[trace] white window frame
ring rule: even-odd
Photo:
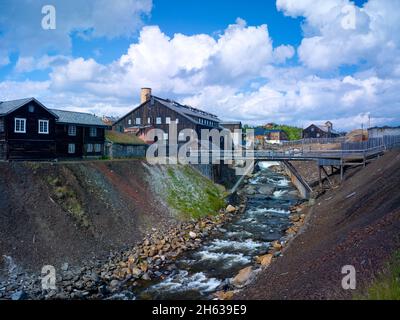
[[[87,153],[93,153],[94,148],[93,145],[94,144],[88,144],[87,143],[86,148]]]
[[[151,117],[148,117],[147,120],[147,124],[151,124]]]
[[[102,145],[100,144],[95,144],[94,147],[94,151],[97,153],[101,152],[102,148]]]
[[[156,124],[162,124],[162,118],[160,117],[156,117]]]
[[[97,128],[95,127],[90,127],[89,132],[90,137],[96,137],[97,135]],[[93,135],[93,131],[94,129],[94,133]]]
[[[179,118],[176,118],[175,122],[177,123],[175,124],[179,124]]]
[[[163,138],[164,140],[168,140],[169,138],[169,134],[167,133],[163,133]]]
[[[17,133],[26,133],[26,118],[15,118],[14,121],[14,132]],[[17,121],[18,121],[22,122],[23,124],[23,130],[17,130]],[[21,128],[21,123],[20,123],[19,127]]]
[[[136,118],[136,125],[140,125],[141,123],[141,118]]]
[[[68,125],[68,135],[71,136],[76,136],[76,130],[77,132],[76,128],[77,129],[76,125]]]
[[[165,119],[165,123],[168,124],[172,123],[171,122],[171,118],[170,117],[166,117]]]
[[[68,146],[68,154],[75,154],[76,150],[75,144],[73,143],[69,143]]]
[[[41,134],[49,134],[49,120],[40,120],[39,118],[38,123],[38,133]],[[42,127],[48,129],[45,131],[41,131],[41,123],[45,124],[47,125]]]
[[[130,119],[128,119],[128,125],[131,125],[132,124],[132,120]]]

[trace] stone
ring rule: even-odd
[[[281,250],[282,249],[282,245],[277,241],[274,241],[272,245],[273,245],[273,248],[277,250]]]
[[[214,296],[219,300],[229,300],[233,298],[234,292],[235,291],[219,291],[214,294]]]
[[[258,188],[258,192],[261,194],[266,195],[272,195],[275,190],[275,187],[267,186],[262,186]]]
[[[291,221],[296,222],[300,220],[300,216],[298,214],[294,214],[290,216]]]
[[[257,263],[261,264],[263,266],[269,266],[271,263],[273,256],[272,254],[267,254],[257,257]]]
[[[143,279],[141,280],[147,280],[145,281],[151,280],[151,278],[149,274],[148,273],[144,273],[141,278]]]
[[[189,237],[193,239],[194,239],[198,236],[197,235],[195,232],[191,231],[189,233]]]
[[[137,267],[133,267],[132,269],[131,267],[131,275],[135,277],[139,277],[142,273],[142,270]]]
[[[116,280],[112,280],[110,283],[110,287],[113,289],[115,289],[119,287],[120,283],[120,281]]]
[[[253,270],[252,266],[250,266],[240,270],[238,274],[232,279],[232,284],[236,287],[241,288],[244,286],[252,279],[253,275]]]
[[[68,271],[69,265],[68,263],[63,263],[61,267],[61,270],[65,272],[66,271]]]
[[[228,213],[232,213],[236,211],[237,210],[236,207],[235,207],[230,204],[226,207],[226,212]]]
[[[14,293],[11,296],[11,300],[15,300],[14,301],[27,299],[27,294],[23,291],[18,291]]]

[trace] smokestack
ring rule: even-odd
[[[150,88],[141,88],[141,104],[149,100],[150,100],[151,95],[152,93],[152,89]]]

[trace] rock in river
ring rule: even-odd
[[[249,266],[245,268],[240,270],[238,274],[232,279],[232,284],[236,287],[241,288],[244,286],[252,279],[253,275],[254,275],[252,266]]]

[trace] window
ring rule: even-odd
[[[88,153],[92,153],[93,151],[93,144],[87,144],[87,151]]]
[[[170,124],[171,122],[171,118],[170,117],[166,117],[166,124]]]
[[[33,113],[35,111],[35,107],[33,105],[29,105],[28,109],[29,111],[29,112]]]
[[[103,145],[99,144],[95,144],[95,152],[97,153],[101,152],[101,146]]]
[[[168,140],[168,133],[164,133],[163,136],[163,138],[164,140]]]
[[[136,125],[140,125],[141,123],[141,118],[136,118]]]
[[[179,124],[179,119],[177,117],[176,122],[176,124]]]
[[[96,137],[97,135],[97,128],[95,127],[90,127],[90,136],[92,137]]]
[[[49,134],[49,121],[47,120],[39,120],[39,128],[38,133],[41,134]]]
[[[75,144],[71,143],[72,144],[68,144],[68,153],[70,154],[74,154],[75,152]]]
[[[149,116],[147,119],[147,123],[150,124],[151,124],[151,118]]]
[[[26,133],[26,119],[20,118],[15,118],[15,133]]]
[[[71,136],[76,136],[76,126],[74,125],[69,125],[68,128],[68,135]]]
[[[311,132],[314,132],[315,128],[314,130],[314,127],[311,127]]]
[[[156,124],[161,124],[162,122],[161,117],[157,117],[156,120]]]
[[[128,119],[128,125],[131,125],[132,124],[132,120],[130,119]]]
[[[4,120],[2,117],[0,120],[0,132],[4,132],[5,130],[4,124]]]

